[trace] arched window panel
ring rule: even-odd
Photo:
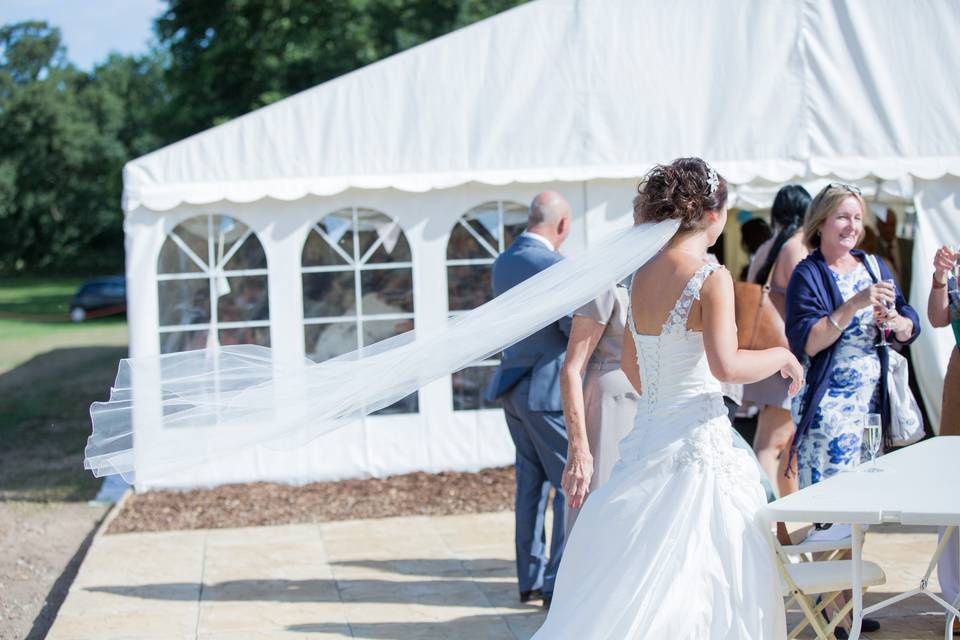
[[[376,269],[360,271],[360,287],[362,294],[363,315],[371,316],[405,314],[413,314],[412,268],[403,268],[401,269]]]
[[[501,201],[494,201],[482,204],[470,210],[460,218],[452,230],[448,241],[447,256],[448,308],[451,315],[469,311],[492,299],[491,266],[496,258],[526,227],[528,208],[523,204]],[[483,392],[499,361],[494,357],[454,373],[451,378],[454,410],[472,410],[498,407],[500,402],[487,402],[483,397]]]
[[[448,309],[452,312],[465,312],[473,309],[492,299],[491,267],[487,264],[479,265],[447,266],[448,282]]]
[[[208,328],[201,330],[177,331],[161,333],[161,353],[168,353],[206,348],[210,343],[210,332]],[[265,346],[270,346],[269,327],[241,327],[229,329],[221,329],[217,331],[218,345],[224,345],[255,344]]]
[[[388,263],[411,263],[411,258],[410,248],[404,233],[398,223],[385,215],[371,210],[359,209],[357,213],[357,224],[358,254],[362,262],[367,264]]]
[[[347,208],[326,215],[310,229],[302,254],[302,275],[305,347],[308,357],[318,362],[350,352],[413,329],[414,310],[411,248],[398,222],[384,214],[370,209]],[[413,395],[377,413],[406,413],[418,411],[418,395]]]
[[[497,408],[501,406],[499,401],[488,402],[484,397],[484,392],[492,377],[499,360],[488,360],[465,368],[452,374],[451,378],[453,397],[453,406],[455,411]]]
[[[224,215],[203,215],[186,220],[173,229],[163,244],[158,261],[158,298],[161,352],[166,353],[226,344],[254,344],[269,346],[269,314],[266,255],[259,240],[250,228],[232,217]]]
[[[304,318],[329,318],[356,315],[356,290],[354,272],[352,270],[344,272],[303,273],[302,277],[304,312]]]

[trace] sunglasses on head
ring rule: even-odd
[[[832,182],[827,185],[827,189],[840,189],[845,190],[855,195],[862,196],[862,191],[857,186],[844,183],[836,183]]]

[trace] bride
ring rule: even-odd
[[[672,219],[680,221],[679,231],[660,253],[635,272],[622,366],[633,385],[642,392],[633,429],[620,444],[621,459],[607,484],[589,497],[567,542],[547,620],[534,637],[540,640],[573,639],[680,638],[752,640],[786,638],[785,619],[779,581],[764,525],[755,515],[765,501],[757,469],[747,453],[732,446],[720,382],[751,383],[778,372],[791,380],[790,393],[795,394],[802,382],[802,367],[789,351],[780,347],[756,352],[738,349],[732,278],[724,268],[705,262],[706,249],[715,243],[726,222],[727,182],[700,158],[685,158],[651,169],[641,184],[633,205],[637,224]]]

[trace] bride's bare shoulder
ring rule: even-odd
[[[733,296],[733,278],[729,271],[721,264],[706,277],[701,287],[701,298],[712,298],[718,296]]]

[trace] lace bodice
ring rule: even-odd
[[[631,310],[628,316],[628,325],[636,347],[642,389],[639,412],[650,416],[683,408],[693,410],[692,419],[706,420],[716,416],[718,410],[723,408],[720,384],[710,371],[703,345],[702,332],[688,331],[686,327],[693,302],[699,299],[702,286],[707,277],[722,266],[715,264],[704,264],[692,275],[675,304],[658,335],[646,335],[637,333]]]
[[[732,447],[730,428],[719,382],[710,371],[704,348],[702,332],[686,330],[692,302],[699,299],[702,286],[707,277],[722,266],[715,264],[705,264],[691,276],[658,335],[638,334],[631,312],[628,317],[628,326],[635,343],[642,390],[634,428],[620,443],[621,461],[635,461],[650,456],[656,457],[661,451],[670,450],[674,469],[693,469],[714,474],[722,482],[747,482],[756,484],[756,472],[748,456]]]

